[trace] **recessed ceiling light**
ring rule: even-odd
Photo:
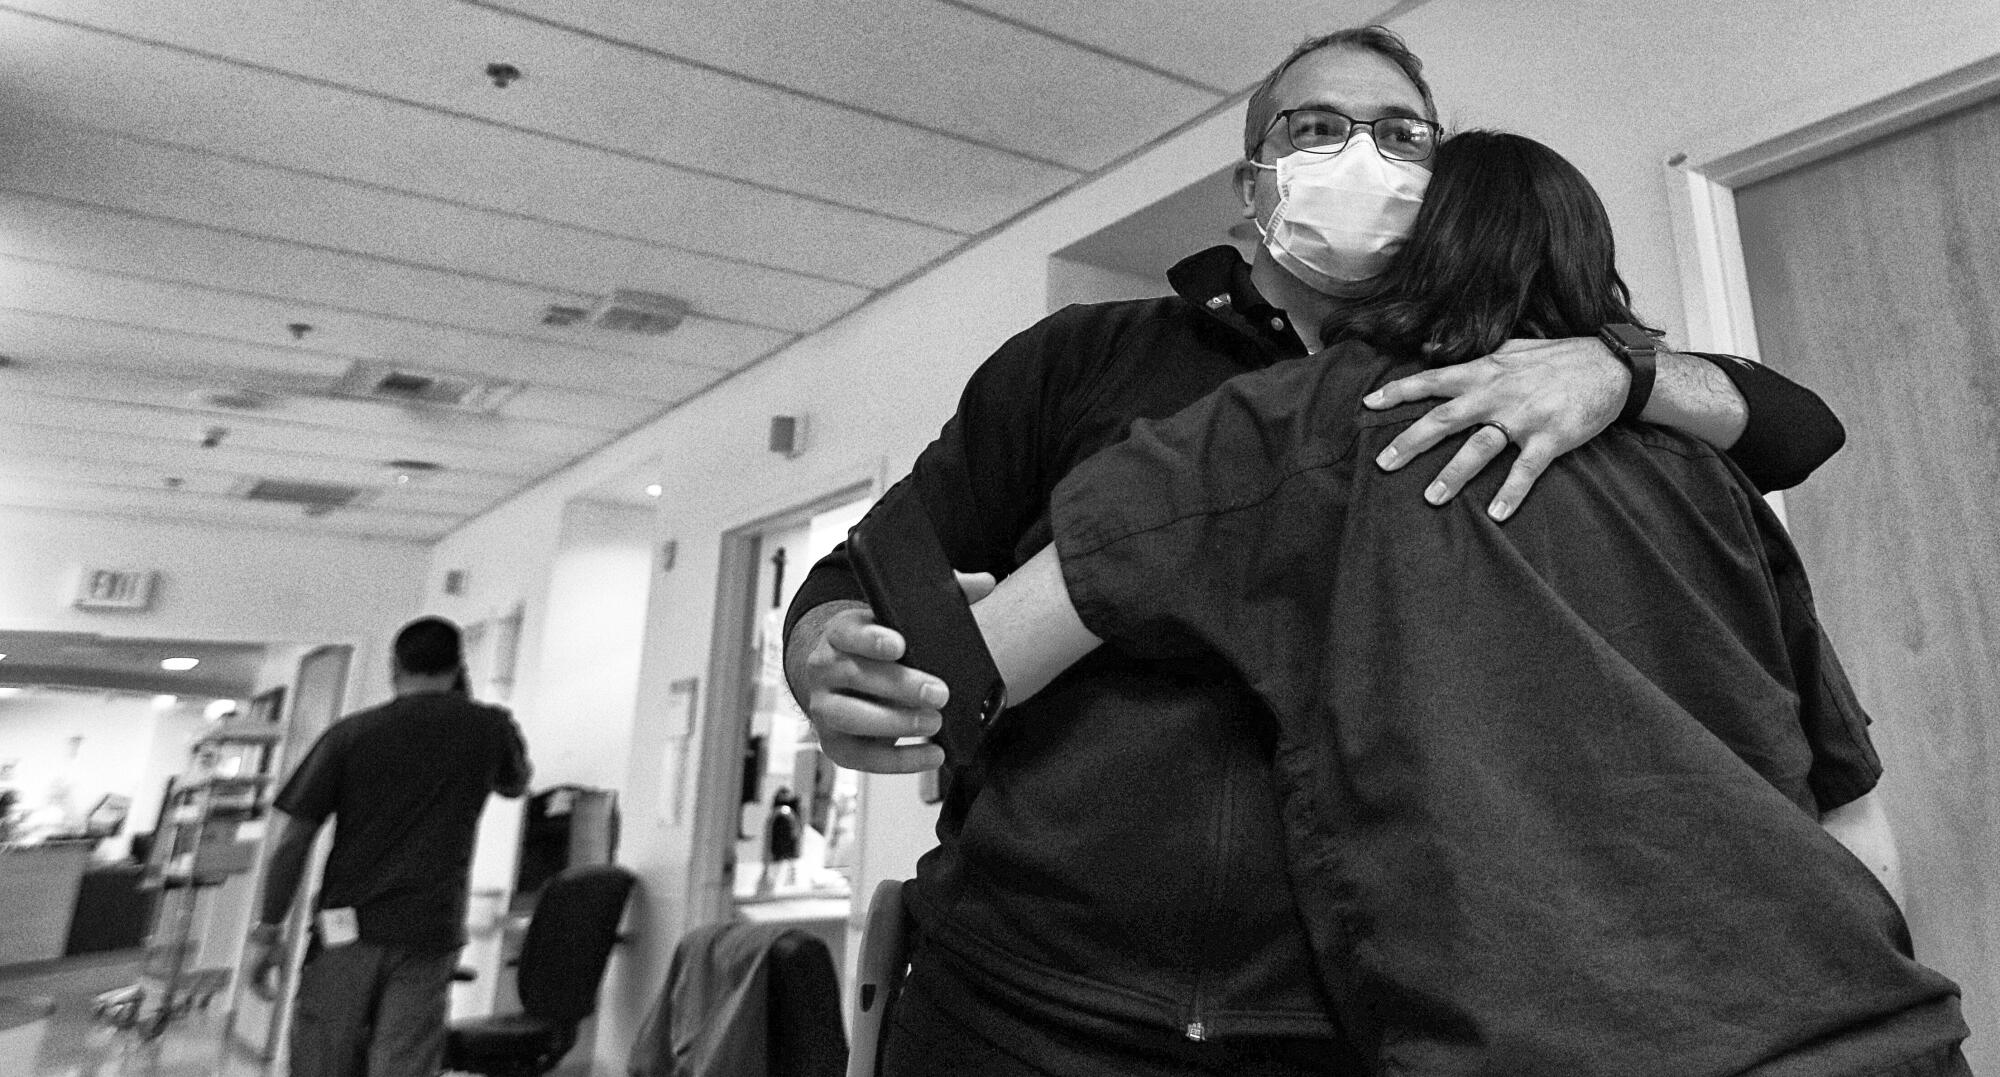
[[[177,696],[169,694],[160,694],[152,697],[152,705],[155,709],[164,710],[174,706],[180,701]]]
[[[162,669],[177,672],[191,670],[199,664],[199,659],[188,657],[177,657],[163,660],[160,664]]]
[[[662,496],[663,492],[662,484],[654,483],[645,487],[645,492],[648,496],[656,498]]]

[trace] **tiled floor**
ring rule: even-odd
[[[7,1077],[266,1077],[264,1065],[224,1048],[224,1015],[220,1003],[207,1010],[195,1010],[153,1042],[140,1043],[134,1035],[116,1033],[93,1020],[92,1001],[100,993],[134,983],[140,967],[136,952],[73,959],[11,975],[0,975],[0,996],[50,1000],[55,1008],[49,1017],[0,1032],[0,1075]]]

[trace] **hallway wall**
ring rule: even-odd
[[[416,611],[418,588],[430,556],[426,544],[313,535],[286,531],[158,522],[134,517],[91,516],[10,507],[0,515],[0,629],[102,633],[109,636],[239,642],[351,643],[356,649],[348,699],[351,708],[387,698],[387,637]],[[70,606],[76,571],[85,566],[158,570],[162,576],[151,610],[132,612],[88,612]]]

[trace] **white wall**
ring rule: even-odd
[[[428,560],[428,548],[421,544],[205,525],[9,508],[0,513],[0,629],[97,632],[108,636],[261,643],[286,641],[348,643],[357,647],[350,706],[365,694],[371,702],[386,697],[387,642],[397,627],[415,614],[418,586]],[[162,574],[153,608],[143,612],[91,612],[69,606],[76,572],[84,565],[158,570]]]
[[[1060,257],[1047,259],[1048,273],[1046,307],[1052,311],[1070,305],[1148,298],[1171,294],[1171,287],[1162,279],[1151,279],[1133,274]]]
[[[531,705],[523,707],[535,730],[531,742],[538,788],[567,783],[616,788],[624,782],[637,690],[652,569],[654,520],[650,510],[607,502],[577,501],[567,508],[554,564]]]
[[[894,479],[947,418],[966,376],[997,345],[1048,312],[1054,251],[1212,172],[1235,156],[1240,144],[1240,102],[1031,214],[811,338],[799,343],[441,541],[431,569],[433,585],[447,568],[470,568],[473,593],[457,600],[430,595],[437,612],[493,613],[524,602],[531,625],[551,614],[548,581],[568,500],[648,459],[665,460],[655,539],[678,542],[678,562],[652,589],[637,712],[658,713],[671,680],[700,676],[705,711],[722,534],[794,508],[848,485]],[[1619,230],[1623,268],[1643,315],[1679,334],[1683,311],[1664,160],[1754,132],[1770,138],[2000,51],[2000,19],[1991,0],[1939,0],[1916,19],[1891,5],[1829,5],[1798,0],[1749,5],[1691,0],[1585,4],[1531,0],[1499,8],[1476,0],[1432,0],[1394,21],[1429,64],[1448,126],[1502,126],[1544,139],[1573,158],[1599,186]],[[638,937],[613,970],[598,1047],[600,1062],[614,1070],[662,979],[674,941],[688,925],[691,813],[676,827],[656,811],[665,732],[642,720],[632,730],[602,730],[609,742],[631,746],[623,800],[629,808],[623,857],[645,880],[631,923]],[[864,792],[869,824],[857,894],[866,895],[879,878],[906,875],[928,839],[929,813],[915,808],[914,780],[871,776]],[[794,460],[770,454],[763,445],[768,418],[798,413],[810,417],[808,451]]]

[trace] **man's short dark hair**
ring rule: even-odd
[[[409,623],[396,636],[393,649],[397,668],[403,672],[416,675],[432,675],[451,672],[462,664],[461,634],[456,625],[442,617],[424,617]]]
[[[1303,57],[1326,48],[1343,47],[1375,52],[1394,63],[1410,80],[1421,96],[1426,118],[1436,122],[1436,108],[1431,88],[1422,74],[1422,62],[1395,32],[1378,24],[1339,30],[1305,40],[1271,71],[1251,94],[1246,108],[1245,159],[1255,159],[1264,135],[1274,119],[1276,111],[1273,94],[1276,85],[1286,71]]]

